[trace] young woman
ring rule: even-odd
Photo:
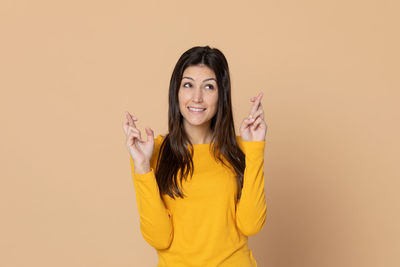
[[[169,88],[168,133],[164,136],[160,135],[155,139],[152,128],[146,128],[147,140],[142,139],[141,133],[136,127],[135,123],[138,119],[127,112],[123,127],[126,134],[126,144],[129,152],[138,209],[140,216],[140,229],[145,240],[156,249],[159,257],[158,266],[179,267],[197,266],[201,267],[216,266],[243,267],[258,266],[248,246],[248,236],[257,234],[266,222],[266,203],[264,191],[264,155],[265,139],[267,128],[261,103],[262,93],[250,99],[253,103],[248,117],[243,120],[240,129],[240,136],[236,136],[232,112],[230,75],[227,60],[220,50],[206,46],[191,48],[181,55],[173,71]]]

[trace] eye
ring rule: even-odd
[[[184,87],[188,88],[187,87],[186,85],[192,86],[191,85],[190,83],[184,83],[183,86]]]
[[[214,89],[214,86],[211,84],[207,84],[206,87],[209,86],[210,89]]]

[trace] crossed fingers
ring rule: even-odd
[[[140,142],[143,142],[140,131],[136,128],[135,120],[136,122],[138,119],[130,114],[129,112],[126,112],[126,117],[127,119],[124,124],[125,128],[124,126],[127,135],[132,135],[137,138]]]
[[[254,129],[258,127],[262,120],[264,120],[264,113],[263,108],[261,102],[262,96],[263,98],[263,93],[261,93],[256,97],[254,97],[250,99],[254,103],[252,107],[249,115],[249,119],[253,122]]]

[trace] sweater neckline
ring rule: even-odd
[[[194,150],[195,148],[196,150],[198,149],[202,150],[203,149],[209,149],[211,144],[212,143],[205,143],[201,144],[192,144]],[[188,148],[191,146],[187,145]]]
[[[204,143],[200,144],[191,144],[194,146],[209,145],[212,143],[210,143]]]

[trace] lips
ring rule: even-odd
[[[200,108],[192,107],[188,107],[188,110],[192,112],[202,112],[206,110],[206,108]]]

